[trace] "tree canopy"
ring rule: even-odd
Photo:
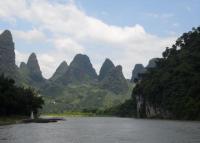
[[[30,88],[24,89],[26,88],[21,87],[17,87],[15,84],[15,81],[12,79],[7,78],[3,75],[1,75],[0,78],[0,116],[20,115],[28,116],[32,112],[37,112],[39,108],[42,108],[42,104],[44,104],[42,97],[39,97],[37,92]]]
[[[176,42],[171,48],[167,47],[163,54],[163,58],[158,59],[156,67],[148,69],[148,71],[142,75],[142,80],[138,82],[136,86],[133,91],[132,97],[134,98],[139,95],[139,96],[143,97],[145,102],[150,104],[154,107],[158,107],[162,109],[171,113],[173,118],[180,119],[200,119],[200,27],[196,28],[193,28],[191,32],[185,33],[179,38],[178,38]],[[145,104],[144,109],[142,114],[145,114]]]

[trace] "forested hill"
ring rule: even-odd
[[[176,43],[170,48],[167,47],[163,54],[163,58],[160,58],[157,62],[157,66],[154,68],[150,68],[147,72],[142,75],[142,78],[137,84],[133,91],[132,97],[136,101],[137,105],[137,112],[139,117],[158,117],[162,118],[185,119],[200,119],[200,27],[191,29],[193,30],[188,32],[189,33],[184,33],[181,37],[177,39]]]

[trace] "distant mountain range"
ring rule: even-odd
[[[81,54],[77,54],[69,65],[64,60],[58,67],[53,75],[50,79],[45,79],[42,75],[36,54],[32,53],[29,57],[27,63],[22,62],[19,67],[16,66],[15,61],[14,43],[13,41],[11,31],[5,30],[0,36],[0,73],[4,73],[5,75],[15,79],[18,85],[22,85],[26,87],[30,86],[39,90],[46,100],[47,110],[52,109],[57,109],[57,111],[63,111],[68,109],[72,109],[76,110],[84,108],[99,108],[121,103],[126,99],[130,98],[131,92],[133,86],[124,76],[122,72],[122,65],[115,66],[110,59],[106,59],[102,66],[98,76],[92,65],[88,56]],[[134,82],[134,79],[139,77],[138,74],[145,72],[145,68],[141,64],[137,64],[134,68],[132,77],[131,82]],[[155,66],[154,60],[149,62],[149,65],[146,67],[151,67]],[[57,106],[54,108],[51,106]]]

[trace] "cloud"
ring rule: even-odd
[[[53,41],[56,48],[60,51],[64,51],[70,53],[83,53],[84,49],[81,45],[69,38],[56,38],[51,41]]]
[[[38,53],[38,58],[45,77],[49,77],[55,70],[59,63],[63,60],[71,61],[74,55],[78,53],[84,53],[89,55],[93,64],[98,72],[102,63],[107,57],[112,59],[116,65],[121,64],[126,77],[130,78],[133,67],[137,63],[147,64],[149,59],[155,57],[159,57],[166,46],[170,46],[177,37],[160,37],[146,32],[142,25],[138,24],[131,26],[124,26],[110,25],[99,19],[89,16],[82,10],[77,7],[74,1],[68,3],[62,4],[45,0],[34,0],[30,1],[22,0],[7,0],[1,2],[0,9],[0,18],[8,19],[12,19],[17,22],[19,19],[33,24],[33,27],[37,27],[37,29],[31,29],[28,31],[19,31],[17,28],[14,32],[16,37],[22,38],[27,41],[37,42],[39,40],[46,39],[54,48],[45,53]],[[166,19],[173,17],[173,14],[162,14],[160,15],[151,13],[149,16]],[[18,60],[22,59],[19,52],[16,56]]]
[[[36,29],[32,29],[28,31],[26,31],[12,30],[12,32],[15,38],[16,37],[18,39],[24,40],[31,43],[40,42],[45,40],[46,38],[45,34],[42,32]]]
[[[20,66],[20,63],[23,61],[27,61],[29,56],[29,53],[23,53],[15,49],[16,62],[17,66]]]

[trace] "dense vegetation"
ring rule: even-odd
[[[179,38],[177,40],[175,44],[170,48],[167,47],[163,54],[163,58],[160,58],[157,62],[157,66],[154,68],[150,68],[146,73],[142,75],[142,80],[138,82],[138,83],[133,91],[133,98],[143,98],[143,108],[140,113],[144,118],[147,114],[147,104],[154,108],[161,109],[157,114],[158,116],[163,117],[167,114],[168,117],[178,119],[200,119],[200,27],[196,28],[193,28],[191,32],[185,33]]]
[[[135,99],[130,99],[128,100],[127,100],[123,103],[119,105],[115,106],[114,106],[103,111],[98,114],[100,114],[113,116],[126,117],[136,117],[137,113],[136,109],[136,105],[137,107]]]
[[[132,88],[132,84],[129,85],[129,90],[128,90],[124,93],[116,94],[108,90],[101,88],[100,88],[98,84],[93,84],[87,83],[89,84],[84,83],[86,84],[77,84],[65,86],[59,85],[51,87],[49,85],[48,88],[50,88],[47,93],[43,92],[45,94],[43,95],[48,95],[50,96],[43,96],[45,101],[45,104],[42,111],[44,113],[64,113],[67,111],[72,111],[76,112],[79,111],[79,112],[88,110],[90,113],[90,110],[98,110],[96,109],[102,110],[121,104],[127,99],[130,99],[131,97]]]
[[[14,80],[4,77],[4,75],[1,75],[0,78],[0,116],[11,116],[16,115],[29,116],[31,112],[37,113],[39,108],[41,108],[43,103],[44,103],[42,98],[37,96],[37,93],[33,90],[29,88],[27,89],[21,87],[17,87]]]

